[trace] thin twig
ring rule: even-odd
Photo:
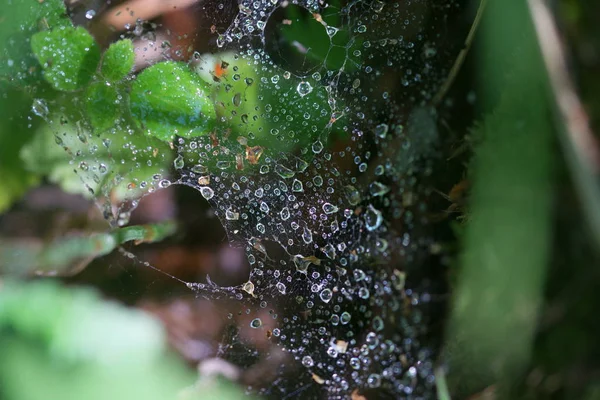
[[[600,246],[600,188],[599,184],[600,168],[600,148],[590,127],[587,115],[574,87],[566,66],[564,47],[550,11],[545,3],[541,0],[527,0],[532,20],[548,75],[552,97],[554,101],[555,116],[558,123],[559,138],[566,157],[566,161],[571,171],[576,189],[579,195],[586,220],[594,236],[596,243]]]
[[[478,10],[474,20],[464,44],[450,71],[450,72],[443,85],[434,97],[431,103],[434,107],[438,106],[442,99],[443,99],[454,82],[467,55],[471,47],[476,32],[481,21],[487,0],[480,0]]]

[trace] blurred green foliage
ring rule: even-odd
[[[47,243],[30,239],[0,239],[0,274],[12,276],[42,275],[51,276],[70,275],[79,271],[95,258],[110,253],[119,246],[128,242],[143,243],[160,241],[176,232],[176,225],[172,222],[166,222],[149,225],[131,226],[118,228],[108,232],[90,233],[72,233],[66,237],[62,237],[52,240]]]
[[[215,380],[191,390],[183,397],[182,392],[194,384],[195,378],[187,368],[166,351],[164,334],[158,322],[144,313],[102,300],[97,293],[88,289],[64,288],[51,281],[29,283],[6,280],[0,282],[0,346],[3,350],[0,359],[0,398],[8,400],[85,399],[91,400],[172,399],[239,399],[240,393],[232,384],[222,380]]]

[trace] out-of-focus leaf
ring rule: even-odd
[[[95,258],[110,253],[118,246],[124,243],[132,241],[136,243],[160,241],[175,232],[175,224],[171,222],[157,224],[134,226],[121,228],[110,232],[87,234],[75,234],[54,240],[48,243],[33,239],[0,239],[0,273],[8,275],[72,275],[80,271],[91,261]]]
[[[31,0],[8,0],[3,2],[0,11],[0,57],[0,77],[8,82],[20,84],[27,84],[32,82],[32,76],[35,80],[40,69],[38,64],[30,49],[29,40],[32,34],[40,29],[47,29],[55,27],[63,27],[73,26],[67,14],[63,0],[47,0],[43,1]]]
[[[448,333],[449,384],[460,397],[497,382],[503,392],[523,373],[529,362],[550,251],[553,195],[552,185],[553,129],[549,121],[549,109],[539,52],[528,18],[525,2],[506,3],[500,0],[489,1],[489,14],[483,25],[485,40],[484,65],[492,59],[504,59],[508,70],[492,65],[496,81],[485,87],[502,88],[500,99],[495,109],[475,130],[475,135],[481,142],[476,147],[471,169],[470,220],[464,232],[464,250]],[[508,35],[514,35],[510,47],[499,53]],[[514,43],[519,43],[518,52],[514,48]]]
[[[0,360],[0,398],[7,400],[45,400],[50,399],[73,400],[123,400],[208,399],[231,400],[242,398],[243,394],[235,385],[222,379],[208,378],[199,380],[194,386],[194,374],[166,351],[164,332],[158,322],[145,313],[123,307],[115,303],[103,301],[95,291],[81,288],[68,289],[50,281],[27,283],[15,281],[3,281],[0,286],[0,346],[3,350]]]
[[[119,81],[126,77],[132,70],[134,65],[135,57],[132,40],[124,39],[111,44],[104,54],[101,67],[101,73],[107,80],[114,83]]]
[[[161,399],[175,398],[180,390],[193,382],[193,378],[183,365],[166,354],[164,334],[158,322],[143,313],[126,309],[113,303],[103,302],[95,292],[80,289],[68,290],[50,282],[41,282],[29,284],[7,281],[0,287],[0,342],[3,352],[0,362],[0,397],[7,400],[28,399],[135,399]]]
[[[165,141],[172,141],[175,135],[190,137],[209,134],[215,125],[216,113],[209,92],[208,86],[183,63],[169,62],[161,62],[146,69],[138,76],[133,85],[130,97],[132,114],[141,125],[143,129],[151,135]]]
[[[2,180],[2,190],[0,190],[0,213],[25,193],[25,191],[39,181],[39,175],[25,169],[19,158],[19,150],[32,137],[37,121],[32,121],[27,118],[32,106],[33,98],[29,95],[34,85],[38,94],[45,91],[40,72],[41,68],[30,50],[29,39],[32,33],[36,32],[40,27],[67,26],[72,24],[66,14],[63,0],[48,0],[41,2],[33,0],[7,0],[0,8],[0,156],[0,176]]]
[[[61,27],[54,29],[34,34],[31,38],[31,48],[44,70],[44,77],[56,90],[65,91],[73,91],[83,87],[88,83],[94,74],[100,58],[100,51],[92,36],[82,27]]]
[[[0,192],[0,212],[4,211],[28,189],[39,181],[38,174],[32,172],[25,169],[19,157],[19,151],[33,133],[28,127],[29,122],[25,115],[20,114],[27,105],[31,103],[27,96],[19,90],[0,84],[0,91],[4,86],[6,90],[2,93],[6,96],[0,96],[0,174],[2,185]]]

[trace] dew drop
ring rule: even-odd
[[[184,160],[182,155],[179,155],[175,158],[174,163],[174,168],[177,169],[182,169],[184,166]]]
[[[313,87],[310,83],[305,81],[301,81],[298,85],[297,87],[297,91],[301,97],[303,97],[309,94],[313,91]]]
[[[309,356],[304,356],[302,359],[302,364],[306,367],[310,368],[310,367],[314,366],[314,362],[312,358]]]
[[[369,187],[369,190],[372,196],[376,197],[378,196],[382,196],[389,192],[390,188],[385,185],[379,182],[375,181],[376,182],[371,183]]]
[[[87,10],[85,14],[85,18],[89,20],[91,20],[95,17],[96,13],[96,11],[94,10]]]
[[[328,26],[326,27],[326,31],[329,37],[333,37],[338,31],[339,29],[334,27]]]
[[[250,327],[256,329],[260,328],[262,325],[262,320],[260,318],[256,318],[252,320],[250,324]]]
[[[324,212],[327,214],[332,214],[338,211],[338,207],[330,203],[324,203],[322,207]]]
[[[214,195],[214,191],[209,187],[202,187],[200,190],[201,194],[206,200],[210,200]]]
[[[323,143],[319,140],[312,144],[312,151],[316,154],[320,153],[323,149],[324,148]]]
[[[292,184],[292,191],[297,192],[302,192],[304,191],[302,182],[295,178]]]
[[[294,171],[291,170],[283,165],[277,164],[275,167],[275,172],[281,177],[285,179],[289,179],[295,175]]]
[[[366,212],[364,217],[366,223],[366,227],[369,231],[373,231],[380,227],[383,221],[382,213],[371,205],[369,205]]]
[[[302,236],[303,241],[307,244],[309,244],[313,241],[312,232],[308,228],[304,227],[303,231]]]
[[[374,132],[377,136],[381,138],[385,138],[388,132],[389,128],[387,124],[383,123],[378,125],[377,125],[374,130]]]
[[[333,292],[329,289],[327,288],[322,290],[319,296],[322,301],[326,303],[327,303],[332,299],[333,295]]]
[[[40,117],[44,118],[48,115],[49,111],[48,107],[44,99],[35,99],[33,102],[32,106],[32,110],[34,114]]]
[[[226,210],[225,215],[225,216],[227,220],[234,221],[239,219],[239,213],[234,211],[230,208]]]

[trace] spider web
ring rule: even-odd
[[[225,228],[230,245],[243,248],[252,270],[245,284],[226,288],[209,281],[205,283],[182,282],[201,297],[238,300],[241,312],[251,316],[250,328],[262,331],[297,363],[280,365],[275,382],[251,390],[275,398],[346,398],[357,393],[369,398],[435,399],[434,367],[437,345],[431,330],[431,308],[440,307],[440,287],[425,278],[436,257],[436,243],[428,220],[432,177],[439,167],[437,117],[431,102],[445,78],[456,50],[443,36],[454,12],[463,6],[452,0],[373,1],[359,0],[343,2],[259,0],[238,2],[199,2],[193,9],[202,16],[197,41],[209,39],[203,51],[194,51],[187,63],[211,87],[218,123],[212,134],[191,138],[176,137],[170,149],[157,151],[161,145],[148,138],[146,147],[133,146],[122,137],[139,129],[123,119],[101,137],[93,135],[78,107],[57,106],[49,121],[57,133],[57,142],[69,152],[85,188],[104,195],[102,204],[106,217],[116,225],[124,225],[142,196],[175,184],[193,187],[208,201]],[[252,363],[259,351],[249,356],[235,328],[224,337],[219,356],[241,363]],[[152,43],[156,33],[140,20],[132,30]],[[187,49],[171,49],[166,59]],[[100,157],[94,154],[102,146],[108,150]],[[65,130],[66,121],[76,121],[71,130]]]

